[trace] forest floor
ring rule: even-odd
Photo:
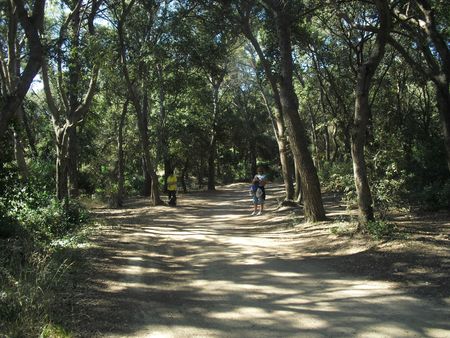
[[[373,241],[363,235],[339,236],[331,228],[340,229],[352,223],[347,222],[354,214],[338,203],[334,195],[325,195],[324,200],[329,221],[313,224],[303,223],[301,209],[277,208],[277,196],[281,199],[282,192],[279,186],[268,188],[267,212],[260,216],[250,216],[251,207],[246,184],[233,184],[211,192],[191,193],[179,196],[177,207],[150,207],[147,199],[130,199],[122,209],[99,208],[91,210],[101,225],[92,238],[92,243],[86,254],[88,265],[80,273],[68,317],[69,328],[80,337],[122,337],[450,337],[450,216],[449,212],[417,215],[396,215],[393,220],[398,229],[399,238],[389,241]]]

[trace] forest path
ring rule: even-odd
[[[78,327],[82,336],[121,337],[450,337],[450,310],[448,301],[424,300],[402,291],[392,283],[371,280],[336,271],[333,265],[337,262],[307,250],[312,241],[316,240],[314,230],[305,234],[287,225],[292,216],[274,211],[275,201],[272,195],[267,204],[268,212],[261,216],[250,216],[251,208],[246,184],[235,184],[211,193],[194,193],[180,196],[178,207],[148,207],[148,200],[140,199],[130,200],[122,210],[100,209],[95,211],[98,217],[114,225],[108,228],[94,240],[96,247],[92,255],[93,268],[96,272],[83,295],[85,316]],[[325,247],[335,243],[321,243]]]

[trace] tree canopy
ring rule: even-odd
[[[249,180],[259,164],[265,164],[286,187],[286,200],[303,201],[306,219],[317,221],[326,218],[320,192],[331,190],[343,192],[347,201],[358,204],[361,224],[373,220],[376,213],[390,207],[425,204],[428,209],[448,206],[450,192],[449,27],[448,5],[441,1],[422,0],[412,1],[209,1],[74,0],[70,1],[12,0],[1,3],[0,40],[0,90],[1,188],[4,195],[14,184],[45,184],[45,190],[64,203],[83,195],[96,195],[120,206],[125,195],[141,194],[151,197],[151,204],[163,204],[160,194],[169,171],[175,168],[185,190],[203,188],[214,190],[217,184]]]

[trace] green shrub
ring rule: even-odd
[[[67,205],[59,201],[48,193],[39,191],[30,187],[16,187],[12,188],[7,192],[6,197],[0,198],[0,211],[2,211],[0,218],[0,234],[4,237],[12,237],[20,229],[27,231],[40,240],[49,240],[72,232],[88,221],[88,212],[76,201],[70,200]]]
[[[324,190],[327,191],[339,192],[348,193],[355,190],[354,183],[354,179],[351,161],[347,163],[331,163],[325,162],[320,171],[319,174]]]
[[[406,182],[408,178],[408,176],[405,170],[400,170],[396,164],[397,163],[389,163],[383,169],[383,174],[378,177],[373,178],[372,181],[371,188],[373,199],[375,209],[379,212],[382,218],[384,218],[389,209],[404,206],[405,202],[405,198],[408,194]]]
[[[441,209],[450,209],[450,179],[443,182],[439,181],[435,182],[424,187],[422,191],[415,194],[414,193],[415,203],[419,204],[422,208],[426,210],[433,211]]]
[[[374,220],[376,221],[371,221],[367,222],[364,226],[364,230],[373,238],[377,240],[379,240],[385,238],[392,238],[395,234],[396,230],[397,230],[395,225],[391,223],[381,220]]]

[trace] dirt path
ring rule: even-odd
[[[95,240],[96,246],[92,253],[92,270],[97,272],[90,280],[80,299],[85,314],[77,325],[81,336],[124,337],[450,337],[450,299],[438,300],[418,298],[388,282],[376,281],[337,271],[336,262],[314,254],[307,246],[314,240],[314,231],[309,232],[308,236],[286,225],[286,214],[273,212],[274,198],[268,204],[269,212],[262,216],[250,217],[249,200],[243,185],[233,185],[214,193],[189,194],[181,197],[177,208],[162,207],[150,208],[144,199],[131,201],[123,210],[102,209],[97,211],[98,216],[115,225],[107,229]],[[337,243],[321,243],[331,247]]]

